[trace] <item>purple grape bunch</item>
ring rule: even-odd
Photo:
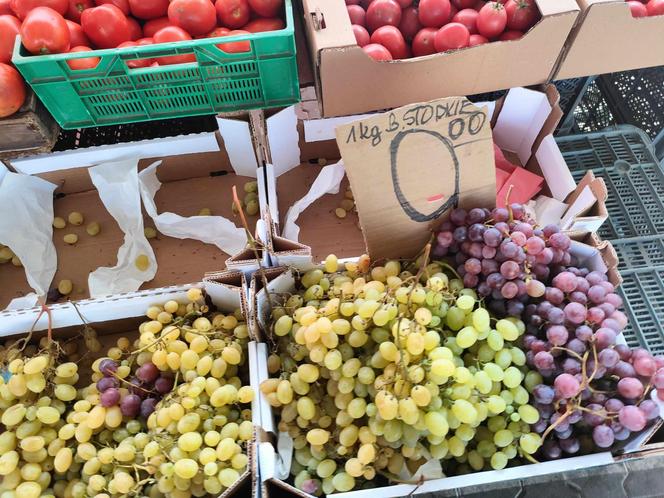
[[[531,395],[541,418],[532,428],[545,437],[540,456],[549,459],[611,447],[617,441],[625,441],[631,433],[643,430],[649,421],[659,416],[658,405],[646,397],[653,386],[658,389],[657,396],[664,401],[664,357],[654,357],[645,349],[634,349],[615,342],[628,322],[621,309],[622,301],[606,274],[581,267],[570,252],[571,240],[554,225],[541,228],[526,218],[524,206],[512,204],[509,208],[454,210],[447,221],[440,226],[434,256],[452,258],[465,285],[476,289],[495,314],[520,317],[526,325],[523,345],[528,365],[541,373],[543,383],[533,387]]]
[[[442,223],[436,238],[437,243],[433,253],[436,257],[453,256],[457,273],[462,277],[465,286],[476,289],[480,296],[490,298],[492,311],[502,315],[520,316],[530,299],[542,297],[545,291],[545,283],[557,266],[568,265],[572,259],[568,251],[571,240],[554,225],[538,228],[533,220],[527,218],[524,206],[512,203],[509,208],[496,208],[492,210],[475,208],[469,211],[459,208],[452,211],[448,221]]]
[[[99,365],[99,371],[104,375],[97,383],[97,388],[100,394],[100,404],[106,408],[119,405],[123,415],[132,418],[140,417],[147,419],[153,413],[158,402],[164,394],[170,392],[174,384],[174,379],[162,372],[151,362],[145,363],[136,370],[135,375],[127,381],[129,385],[128,394],[122,395],[120,389],[120,382],[116,374],[118,367],[118,363],[111,359],[103,359]]]

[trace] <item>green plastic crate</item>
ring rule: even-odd
[[[278,31],[133,47],[99,50],[89,52],[34,56],[27,53],[17,37],[12,61],[62,128],[70,129],[239,111],[253,109],[287,106],[299,101],[299,85],[297,71],[293,16],[291,0],[285,0],[286,27]],[[195,53],[196,63],[130,69],[126,61]],[[66,61],[92,55],[101,59],[96,68],[87,70],[71,70]],[[241,53],[225,53],[216,46],[219,42],[250,41],[250,51]]]

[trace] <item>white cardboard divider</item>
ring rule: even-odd
[[[111,162],[129,158],[137,158],[137,159],[184,155],[194,153],[219,151],[219,145],[214,132],[203,133],[111,145],[99,146],[69,151],[49,153],[14,160],[10,163],[18,172],[30,175],[90,166],[106,162]]]
[[[327,495],[331,498],[395,498],[453,489],[493,483],[510,480],[527,478],[599,466],[614,463],[614,459],[608,451],[591,455],[569,458],[532,465],[528,464],[496,471],[487,471],[464,475],[426,481],[418,485],[411,485],[405,484]]]
[[[546,182],[554,198],[559,201],[564,201],[570,193],[575,190],[576,184],[558,146],[555,141],[553,135],[547,135],[541,142],[535,155]]]
[[[522,164],[526,164],[531,156],[533,144],[551,111],[551,106],[548,101],[546,94],[536,91],[523,88],[513,88],[507,94],[493,131],[494,141],[502,149],[517,153]]]
[[[256,178],[256,172],[258,164],[251,135],[249,123],[241,120],[221,118],[217,117],[219,131],[221,135],[232,166],[234,170],[238,175],[252,177]]]
[[[149,306],[166,301],[170,299],[181,300],[186,299],[186,291],[192,287],[203,287],[203,284],[191,284],[161,288],[77,301],[78,310],[88,323],[113,320],[122,318],[143,316]],[[0,337],[29,332],[34,325],[34,331],[48,330],[48,317],[44,312],[36,323],[35,322],[42,309],[38,307],[19,310],[7,310],[0,312]],[[73,305],[69,302],[50,305],[53,329],[79,325],[83,325],[81,319]]]
[[[299,135],[297,128],[297,117],[295,113],[295,106],[291,106],[266,119],[267,137],[270,151],[271,161],[278,176],[296,167],[300,164]]]

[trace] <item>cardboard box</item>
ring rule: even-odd
[[[574,0],[535,0],[543,17],[521,40],[493,43],[448,53],[391,62],[377,62],[368,57],[355,41],[344,0],[303,0],[305,26],[316,78],[316,84],[322,107],[322,115],[326,117],[350,115],[370,111],[395,108],[407,104],[426,101],[449,96],[475,94],[516,87],[545,83],[549,81],[566,39],[576,20],[580,8]]]
[[[245,182],[256,181],[256,158],[253,165],[241,164],[237,158],[231,158],[229,151],[219,133],[198,134],[50,154],[15,161],[11,164],[18,172],[38,176],[58,186],[54,202],[55,216],[67,217],[70,212],[77,211],[83,214],[85,220],[82,226],[75,227],[69,224],[63,229],[53,229],[53,239],[58,255],[58,269],[51,286],[55,288],[61,279],[70,279],[75,287],[69,298],[79,300],[88,298],[88,274],[100,267],[111,267],[116,264],[118,249],[122,244],[124,236],[116,221],[106,209],[90,179],[88,167],[97,163],[116,160],[120,157],[139,157],[139,172],[156,160],[162,160],[156,173],[162,185],[155,198],[158,213],[171,212],[186,217],[197,215],[203,207],[211,208],[212,214],[225,217],[241,228],[240,218],[232,212],[232,187],[236,185],[240,199],[245,195],[243,189]],[[158,269],[154,279],[143,284],[142,289],[151,289],[199,281],[205,271],[222,268],[229,256],[216,246],[192,239],[178,239],[158,233],[157,237],[149,241],[157,259]],[[0,265],[0,279],[4,284],[0,290],[0,309],[4,309],[12,299],[31,292],[23,269],[9,264]],[[101,232],[92,238],[85,232],[86,225],[94,220],[100,224]],[[64,243],[63,236],[68,233],[76,233],[79,237],[78,243],[72,246]],[[229,261],[228,267],[247,268],[247,261]],[[144,226],[154,228],[154,223],[143,209]],[[259,215],[246,218],[253,233]],[[263,182],[259,182],[261,203],[265,205]],[[244,123],[247,138],[249,127]],[[242,171],[246,175],[238,175],[236,170]],[[233,146],[238,147],[239,139]]]
[[[124,336],[133,341],[139,337],[138,327],[141,322],[148,320],[145,315],[149,306],[162,304],[170,300],[187,303],[186,291],[192,287],[204,288],[214,306],[220,310],[228,312],[241,309],[249,324],[250,313],[246,297],[246,284],[242,272],[232,271],[216,275],[214,279],[189,285],[126,294],[108,299],[88,300],[77,302],[78,312],[71,303],[57,304],[51,307],[53,337],[60,341],[74,339],[80,336],[82,325],[79,313],[85,318],[87,323],[96,330],[103,347],[98,354],[86,352],[79,345],[79,353],[85,353],[79,364],[79,371],[87,373],[81,376],[81,383],[89,382],[90,365],[98,357],[103,356],[108,348],[114,346],[117,339]],[[39,310],[22,310],[3,317],[0,332],[2,340],[22,337],[32,330],[35,344],[48,328],[46,313],[35,323]],[[247,469],[233,486],[222,493],[218,498],[257,496],[257,479],[256,438],[246,444],[249,461]],[[255,349],[254,342],[249,342],[248,362],[244,365],[245,371],[239,374],[247,384],[256,376],[255,356],[250,351]],[[252,403],[252,421],[257,427],[260,423],[260,412],[257,398]]]
[[[646,445],[663,423],[659,418],[646,429],[629,440],[625,446],[612,453],[607,451],[583,456],[564,458],[559,460],[508,468],[498,471],[486,471],[425,481],[415,484],[397,484],[328,495],[332,498],[369,498],[377,496],[384,498],[395,498],[439,493],[443,491],[514,480],[523,480],[538,476],[560,474],[583,468],[590,468],[610,464],[627,459],[643,457],[644,452],[656,451],[658,444]],[[259,392],[261,427],[258,431],[258,455],[261,491],[265,497],[281,497],[285,492],[292,495],[307,498],[311,496],[295,488],[289,475],[290,459],[287,448],[280,439],[273,411],[263,394]],[[282,267],[270,269],[266,286],[253,281],[250,286],[250,301],[253,302],[255,333],[262,340],[257,345],[256,369],[259,383],[268,378],[267,363],[270,341],[268,321],[273,301],[279,297],[289,295],[294,289],[298,269]],[[311,268],[310,264],[302,268]]]
[[[664,16],[633,18],[630,9],[625,0],[577,0],[581,10],[578,21],[571,33],[561,57],[554,79],[564,79],[615,72],[660,65],[664,64],[664,53],[660,49],[664,44]]]

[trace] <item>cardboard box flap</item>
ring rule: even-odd
[[[337,128],[337,140],[355,199],[369,255],[374,259],[415,256],[431,237],[431,232],[448,212],[456,206],[495,206],[495,171],[492,132],[485,108],[479,109],[464,97],[453,97],[420,104],[414,104]]]

